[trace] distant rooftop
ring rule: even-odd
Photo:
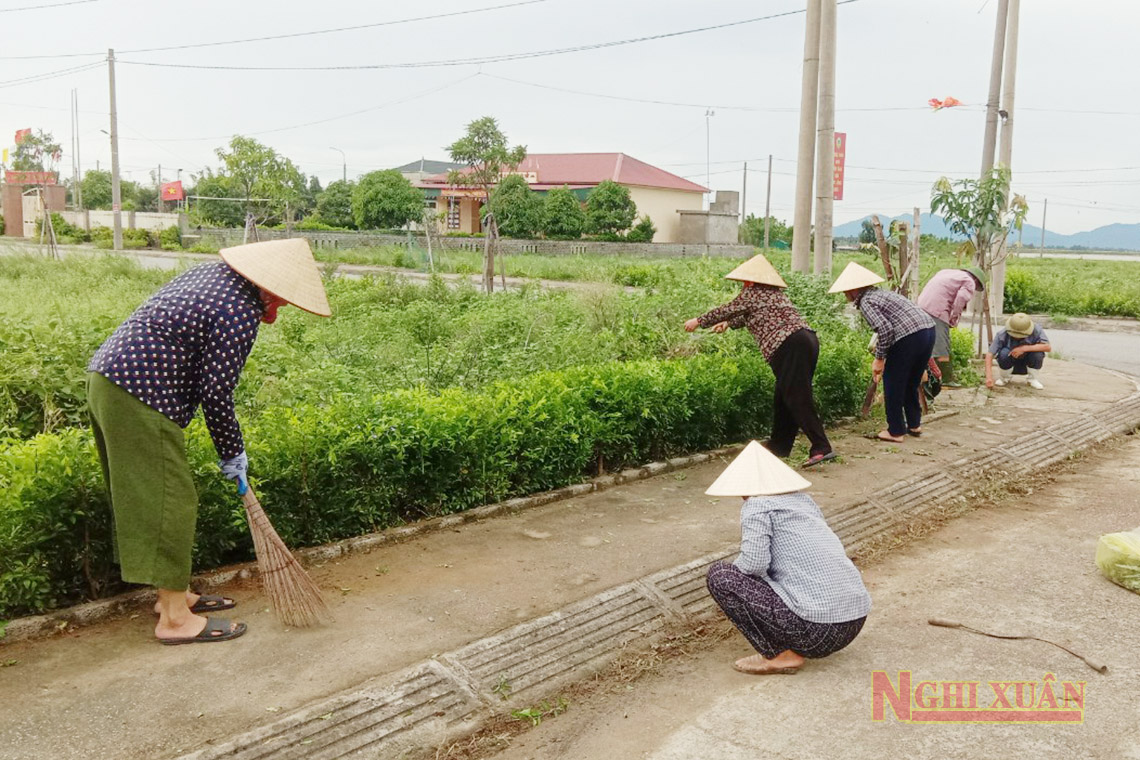
[[[443,161],[421,159],[396,168],[396,170],[403,173],[422,172],[430,174],[437,174],[460,169],[465,168],[465,164]]]
[[[707,192],[705,187],[622,153],[564,153],[536,154],[529,154],[515,171],[527,177],[528,183],[537,190],[566,185],[572,187],[592,187],[607,179],[623,185],[673,189],[694,192]],[[440,185],[446,183],[445,169],[440,169],[439,176],[425,177],[424,184]]]

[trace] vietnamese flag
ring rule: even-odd
[[[184,194],[181,180],[161,184],[161,200],[166,201],[179,201],[184,199]]]

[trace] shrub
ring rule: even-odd
[[[91,240],[97,248],[106,249],[113,249],[113,229],[100,225],[95,225],[90,232]]]
[[[585,214],[577,198],[566,186],[549,190],[544,200],[542,229],[546,237],[554,239],[579,239],[585,227]]]
[[[124,249],[138,249],[150,247],[155,247],[156,242],[152,235],[148,230],[140,229],[122,229]]]
[[[178,225],[173,225],[159,232],[159,242],[163,250],[178,251],[182,250],[182,244],[181,231]]]
[[[635,219],[637,211],[636,206],[630,195],[629,189],[611,180],[604,180],[588,193],[585,204],[586,232],[593,235],[617,235],[629,229]]]
[[[657,230],[649,215],[643,215],[627,234],[625,238],[628,242],[635,243],[648,243],[652,242]]]
[[[542,199],[532,191],[524,178],[516,174],[511,174],[504,178],[491,193],[489,203],[490,209],[494,214],[500,233],[506,237],[521,238],[533,237],[540,229],[542,224]]]

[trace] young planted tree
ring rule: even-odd
[[[614,240],[631,227],[637,214],[636,206],[630,195],[629,189],[611,180],[604,180],[589,192],[586,199],[585,209],[587,234],[596,235]]]
[[[353,219],[358,229],[397,229],[413,221],[419,221],[423,216],[424,201],[422,192],[416,188],[396,169],[373,171],[363,176],[352,192],[352,207]]]
[[[221,147],[214,152],[224,165],[223,173],[243,200],[243,208],[246,214],[252,214],[257,224],[263,224],[274,218],[280,218],[298,208],[299,204],[307,190],[307,179],[291,161],[257,140],[239,135],[232,138],[227,149]]]
[[[544,199],[543,214],[543,231],[546,237],[553,239],[575,240],[581,237],[586,225],[586,215],[578,199],[566,185],[549,191]]]
[[[14,151],[10,169],[17,171],[37,172],[50,171],[56,162],[60,159],[61,147],[51,133],[46,133],[41,129],[37,129],[34,133],[28,134],[19,142]]]
[[[532,191],[524,178],[516,174],[505,176],[490,194],[489,207],[501,234],[513,238],[531,238],[540,230],[542,222],[542,198]]]
[[[988,175],[978,180],[968,179],[952,181],[943,176],[933,187],[931,201],[931,212],[941,214],[952,232],[968,239],[960,250],[969,253],[990,279],[993,267],[999,260],[1000,243],[1015,229],[1021,229],[1028,207],[1025,197],[1010,192],[1010,169],[999,164]],[[985,309],[986,322],[990,322],[1001,307],[1000,303],[989,303]]]
[[[448,180],[451,184],[476,188],[483,206],[483,225],[485,232],[483,282],[487,293],[493,292],[494,259],[491,243],[497,236],[497,223],[490,207],[491,189],[502,180],[504,175],[514,170],[526,158],[526,146],[508,147],[507,137],[501,130],[493,117],[483,117],[468,124],[466,134],[447,148],[452,161],[468,165],[464,171],[449,171]],[[505,263],[503,263],[504,281],[505,287]]]

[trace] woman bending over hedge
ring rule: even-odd
[[[812,394],[813,378],[819,355],[819,342],[815,333],[804,320],[785,292],[786,283],[766,258],[760,253],[725,276],[724,278],[743,282],[742,292],[732,301],[684,323],[689,333],[699,328],[710,328],[715,332],[746,327],[752,333],[775,376],[773,421],[769,440],[763,445],[778,457],[785,458],[790,455],[798,431],[803,430],[810,443],[810,454],[802,466],[810,467],[836,457],[817,412]]]
[[[102,345],[88,366],[88,404],[113,513],[116,555],[124,582],[154,585],[158,593],[156,637],[165,645],[231,640],[245,633],[246,625],[196,614],[233,608],[232,599],[188,592],[198,502],[187,457],[183,433],[200,405],[225,476],[236,482],[240,494],[246,493],[248,464],[241,431],[234,412],[233,392],[257,335],[259,323],[274,323],[280,306],[290,303],[323,317],[331,314],[320,275],[306,240],[290,239],[239,246],[221,250],[221,262],[203,264],[174,278],[137,309]]]

